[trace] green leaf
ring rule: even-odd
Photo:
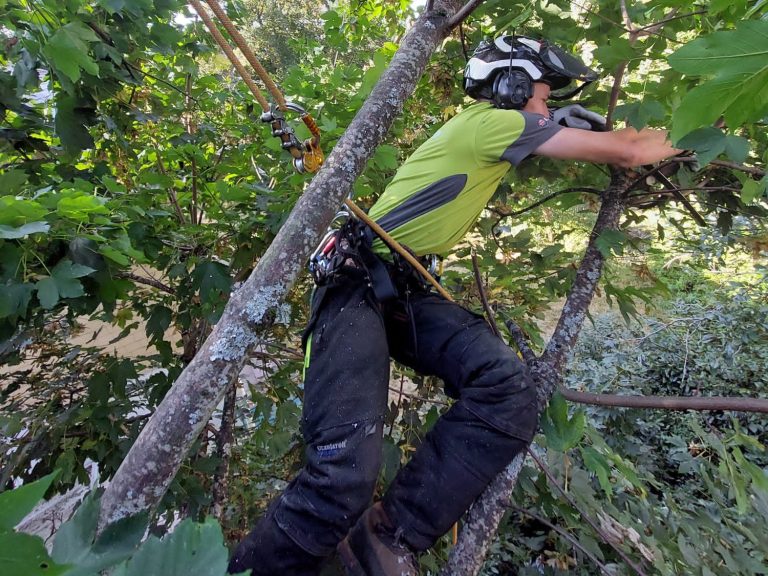
[[[708,163],[724,152],[728,141],[725,134],[722,131],[712,127],[700,128],[690,133],[680,140],[677,145],[682,148],[689,150],[695,150],[699,162],[702,166]]]
[[[596,475],[600,485],[608,498],[612,495],[612,487],[610,479],[611,466],[607,459],[594,448],[588,446],[580,449],[585,467]]]
[[[660,120],[665,118],[665,111],[663,107],[659,102],[653,101],[642,101],[644,102],[633,103],[617,106],[616,111],[616,117],[620,119],[625,118],[630,125],[639,130],[647,126],[650,120]]]
[[[11,530],[42,500],[45,493],[59,472],[54,472],[38,480],[15,489],[0,493],[0,530]]]
[[[109,246],[101,245],[99,247],[99,253],[120,265],[124,266],[128,266],[130,263],[130,259],[126,255],[119,251]]]
[[[629,40],[624,38],[617,37],[611,38],[608,42],[601,43],[600,47],[594,51],[595,58],[602,64],[605,69],[611,69],[623,62],[637,57],[637,50]]]
[[[0,238],[5,239],[16,239],[23,238],[32,234],[39,233],[47,233],[51,226],[46,222],[42,221],[38,221],[22,225],[22,226],[15,228],[3,225],[0,225]]]
[[[76,98],[66,95],[60,95],[57,99],[57,108],[55,118],[55,131],[60,140],[62,145],[68,152],[75,153],[94,147],[94,140],[86,127],[92,123],[89,109],[81,106],[81,102]]]
[[[96,534],[99,512],[99,498],[92,492],[86,498],[69,521],[63,524],[56,533],[52,553],[53,559],[58,563],[74,565],[66,576],[92,576],[123,561],[132,555],[139,545],[147,527],[147,516],[142,514],[122,519],[111,525],[97,538]],[[149,570],[147,574],[160,573]]]
[[[555,450],[563,452],[575,447],[583,438],[586,425],[586,416],[582,410],[577,410],[570,420],[567,415],[567,404],[562,395],[556,394],[552,398],[542,421],[542,429],[546,437],[548,446]]]
[[[119,13],[125,6],[127,0],[98,0],[98,4],[111,14]]]
[[[686,95],[673,117],[672,138],[677,140],[695,128],[708,125],[721,116],[725,117],[727,124],[734,129],[749,120],[757,120],[768,114],[768,21],[740,21],[734,30],[716,32],[688,43],[669,57],[669,63],[675,70],[694,77],[708,78]]]
[[[103,205],[103,201],[98,197],[91,195],[81,195],[77,196],[72,196],[61,198],[57,204],[56,212],[63,217],[82,222],[88,221],[91,215],[98,214],[108,214],[108,210]]]
[[[85,498],[71,518],[60,527],[55,536],[52,551],[52,556],[56,561],[64,563],[69,562],[75,562],[87,555],[96,533],[99,510],[99,503],[94,492]]]
[[[373,65],[365,71],[358,95],[364,98],[368,96],[381,75],[387,67],[387,58],[382,54],[378,52],[373,55]]]
[[[222,294],[229,294],[232,283],[228,268],[219,262],[209,261],[203,261],[197,264],[192,274],[193,286],[199,287],[201,301],[216,304],[221,301]]]
[[[743,183],[740,196],[743,203],[746,204],[750,204],[756,199],[762,196],[766,189],[765,181],[757,181],[750,179],[746,179]]]
[[[54,279],[49,276],[38,281],[35,286],[36,286],[38,298],[42,307],[47,310],[53,308],[59,300],[59,293]]]
[[[148,337],[152,339],[162,339],[165,332],[171,324],[173,313],[171,309],[162,305],[156,305],[152,310],[150,317],[147,321],[145,330]]]
[[[225,575],[228,561],[228,553],[223,541],[223,536],[219,524],[210,519],[199,525],[187,519],[178,525],[174,531],[160,540],[152,535],[129,561],[124,572],[125,576],[145,576],[149,574],[156,574],[166,576],[187,576],[191,574],[198,576],[220,576]]]
[[[618,255],[623,254],[623,246],[627,238],[623,232],[619,230],[607,229],[609,230],[604,230],[596,240],[595,245],[604,257],[609,258],[612,252]]]
[[[0,198],[0,225],[5,225],[17,227],[30,222],[41,221],[47,215],[48,210],[39,203],[35,201],[22,198],[17,198],[10,196],[4,196]]]
[[[89,55],[89,43],[95,42],[99,40],[95,33],[82,22],[76,21],[67,24],[57,30],[52,36],[42,51],[48,58],[56,70],[66,76],[73,82],[77,82],[81,76],[81,70],[97,77],[99,70],[98,65]]]
[[[691,76],[714,75],[726,71],[730,73],[753,73],[768,68],[768,21],[740,21],[734,30],[721,31],[693,40],[670,55],[669,62],[673,69]]]
[[[396,170],[399,164],[398,157],[398,150],[393,146],[384,144],[379,146],[376,150],[373,159],[374,163],[383,170]]]
[[[4,576],[56,576],[66,572],[68,567],[55,564],[48,555],[43,540],[39,537],[22,533],[4,532],[0,534],[0,573]]]
[[[63,258],[51,271],[51,276],[39,280],[36,285],[40,302],[44,309],[50,309],[54,307],[60,298],[75,298],[85,294],[82,284],[78,279],[96,271],[94,269],[80,264],[76,264],[69,260]]]
[[[14,195],[21,191],[23,187],[27,182],[28,178],[26,171],[13,169],[0,174],[0,195]]]
[[[0,318],[10,318],[13,322],[17,317],[25,316],[34,289],[32,284],[26,283],[14,283],[7,284],[0,289]]]
[[[746,159],[749,153],[750,147],[749,141],[745,138],[733,135],[726,135],[725,153],[732,161],[739,163],[743,163]]]
[[[52,269],[52,275],[58,280],[81,278],[95,272],[94,269],[84,265],[74,263],[67,259],[63,259]]]

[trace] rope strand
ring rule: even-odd
[[[218,29],[202,4],[197,0],[189,0],[192,6],[198,14],[206,26],[216,42],[220,47],[235,68],[262,108],[266,112],[270,111],[270,106],[268,102],[261,92],[250,74],[240,61],[225,38]]]
[[[280,110],[287,111],[286,102],[282,94],[275,84],[266,70],[261,64],[250,49],[244,37],[241,35],[220,5],[216,0],[205,0],[211,9],[227,31],[236,45],[259,76],[275,100]]]

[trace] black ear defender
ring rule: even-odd
[[[494,81],[493,90],[493,102],[496,107],[502,109],[522,109],[533,95],[533,84],[529,75],[519,70],[510,70],[498,73]]]
[[[495,107],[503,109],[522,109],[533,95],[533,82],[528,74],[512,67],[513,60],[524,56],[518,44],[515,33],[513,30],[508,70],[498,73],[493,83],[493,99]]]

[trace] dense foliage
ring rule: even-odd
[[[53,484],[60,490],[88,480],[87,461],[98,462],[102,479],[113,475],[146,419],[218,320],[232,287],[246,278],[271,241],[311,176],[292,173],[289,159],[258,119],[260,109],[183,2],[175,0],[8,0],[1,2],[0,113],[0,370],[0,488],[59,472]],[[585,333],[567,377],[572,387],[613,393],[766,395],[766,254],[768,73],[768,5],[761,1],[695,3],[670,0],[625,3],[487,0],[437,52],[405,111],[354,187],[362,204],[372,202],[405,157],[466,103],[459,87],[465,54],[483,37],[514,28],[580,50],[607,78],[580,96],[584,105],[636,126],[668,126],[679,146],[697,151],[699,172],[675,165],[666,178],[638,173],[622,230],[600,237],[601,250],[612,256],[600,291],[614,306]],[[764,419],[720,414],[696,416],[593,409],[568,410],[558,399],[547,414],[536,450],[576,503],[613,537],[607,544],[535,466],[529,467],[486,570],[490,573],[521,573],[598,573],[594,563],[547,523],[566,531],[614,573],[634,573],[610,545],[618,546],[649,574],[768,573],[763,529],[768,518]],[[570,287],[607,175],[601,167],[536,160],[506,179],[472,235],[447,264],[444,282],[465,305],[481,310],[469,255],[475,249],[499,321],[515,320],[539,348],[546,342],[551,315]],[[300,463],[301,358],[297,336],[306,314],[309,282],[303,280],[290,297],[290,324],[276,326],[243,375],[245,392],[210,423],[164,502],[162,513],[201,519],[216,508],[228,538],[240,536]],[[329,151],[367,97],[414,14],[408,1],[364,0],[294,4],[245,0],[227,7],[287,96],[315,114]],[[382,490],[445,405],[438,383],[395,367]],[[126,359],[119,348],[138,334],[146,336],[147,351]],[[232,413],[237,440],[230,455],[218,440]],[[423,558],[424,567],[436,571],[446,555],[447,541]],[[190,538],[208,537],[214,527],[185,525]],[[0,542],[9,547],[17,536],[5,522]],[[215,501],[213,487],[227,479],[226,500]],[[110,346],[97,333],[116,326]],[[731,290],[719,268],[741,285]],[[56,556],[62,565],[88,559]],[[77,523],[94,511],[90,500]]]

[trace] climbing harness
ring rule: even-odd
[[[360,208],[349,199],[345,199],[345,204],[356,217],[361,221],[393,251],[393,253],[402,258],[425,280],[436,289],[438,293],[449,301],[454,301],[451,296],[436,279],[414,255],[407,250],[396,240],[385,231]],[[437,268],[436,261],[435,268]]]
[[[319,169],[325,159],[320,146],[320,131],[314,119],[303,107],[291,102],[287,102],[271,78],[250,49],[225,12],[216,0],[205,0],[208,5],[226,30],[248,62],[257,73],[275,100],[274,104],[269,103],[258,88],[249,72],[243,65],[202,4],[199,0],[189,0],[191,5],[196,11],[216,42],[225,54],[262,108],[261,120],[271,125],[272,135],[280,138],[282,147],[292,155],[294,168],[301,173],[307,172],[314,173]],[[287,124],[284,114],[288,110],[297,112],[313,137],[302,141],[297,138],[293,129]]]

